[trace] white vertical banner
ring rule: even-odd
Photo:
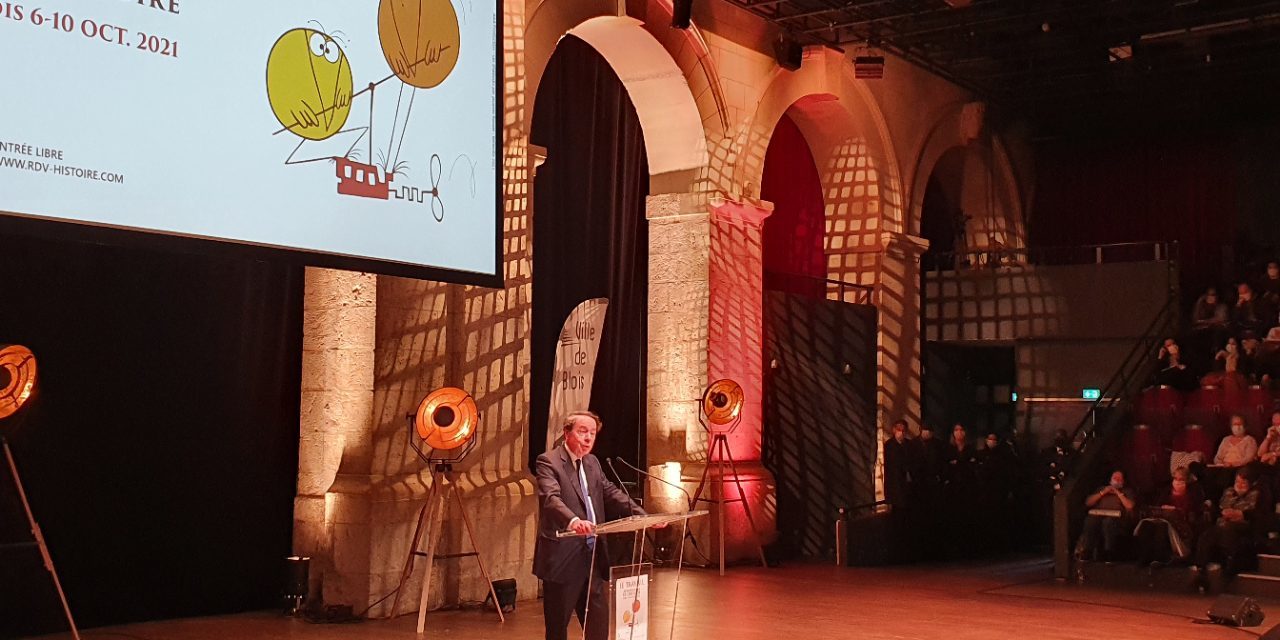
[[[569,314],[558,337],[548,418],[546,450],[550,451],[563,441],[563,420],[570,413],[587,409],[590,401],[593,378],[608,301],[606,297],[584,300]]]

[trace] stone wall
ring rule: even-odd
[[[747,417],[732,445],[748,464],[743,474],[759,512],[771,512],[771,481],[749,464],[759,458],[760,423],[759,234],[724,209],[767,212],[771,205],[757,200],[766,147],[777,120],[786,112],[800,125],[823,174],[828,226],[827,253],[832,276],[873,286],[881,320],[878,403],[883,417],[919,417],[918,238],[919,196],[938,156],[963,142],[955,133],[963,106],[973,100],[964,91],[900,60],[889,59],[883,81],[855,80],[848,54],[820,48],[807,50],[800,72],[783,71],[771,58],[772,27],[725,2],[696,3],[692,30],[669,29],[671,6],[661,0],[533,0],[504,3],[502,99],[503,289],[493,290],[320,270],[308,272],[305,326],[303,403],[295,550],[313,556],[326,602],[364,607],[386,594],[397,582],[430,475],[408,446],[405,418],[426,393],[442,385],[458,385],[473,394],[484,416],[477,449],[456,471],[492,578],[516,577],[522,599],[537,595],[531,568],[536,506],[526,461],[531,272],[536,263],[530,222],[536,154],[528,145],[528,131],[543,70],[561,36],[571,31],[600,50],[626,86],[642,123],[652,172],[647,214],[650,226],[647,463],[665,477],[690,486],[706,456],[707,438],[698,424],[695,400],[714,376],[737,376],[749,392]],[[484,599],[484,583],[472,560],[439,561],[428,607]],[[1018,244],[1023,200],[999,137],[992,137],[992,188],[1009,194],[995,224]],[[442,543],[445,552],[469,546],[456,511],[445,518]],[[651,509],[682,509],[682,499],[664,488],[652,488]],[[751,535],[733,516],[727,531],[739,550]],[[419,574],[402,596],[416,608]],[[772,535],[771,522],[763,522],[761,534]]]

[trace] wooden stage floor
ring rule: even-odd
[[[686,570],[681,579],[676,637],[682,640],[868,639],[873,640],[936,639],[956,640],[979,639],[1223,639],[1248,637],[1239,630],[1192,622],[1204,618],[1213,597],[1116,590],[1054,582],[1046,560],[1030,559],[979,565],[955,565],[860,569],[794,564],[775,569],[733,568],[722,579],[714,571]],[[413,639],[416,616],[403,616],[395,620],[333,625],[312,624],[271,613],[250,614],[147,623],[86,631],[85,638],[130,638],[134,640],[331,639],[372,640]],[[473,610],[432,612],[428,617],[426,637],[465,640],[536,639],[542,637],[541,601],[522,601],[503,625],[492,612]],[[668,639],[674,573],[658,572],[653,611],[657,628],[651,640]],[[1280,622],[1280,603],[1261,602],[1270,619],[1250,631],[1254,636]],[[68,638],[68,633],[45,638]]]

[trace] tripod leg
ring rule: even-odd
[[[488,585],[491,597],[493,598],[495,609],[499,616],[501,622],[505,622],[505,616],[497,597],[495,588],[488,572],[482,556],[481,550],[474,535],[474,531],[468,514],[462,502],[462,497],[455,489],[453,494],[457,499],[460,513],[473,549],[476,553],[476,559],[484,579]]]
[[[51,576],[58,594],[74,640],[81,640],[76,625],[45,540],[41,530],[32,512],[23,487],[16,464],[6,439],[0,437],[0,442],[3,446],[5,456],[32,532],[40,552],[44,566]]]
[[[448,505],[448,493],[453,491],[454,487],[445,476],[440,476],[435,484],[444,483],[440,491],[435,493],[432,501],[428,504],[429,516],[429,527],[427,535],[427,547],[425,552],[426,562],[420,597],[420,603],[416,631],[421,636],[424,632],[432,574],[439,532],[443,515],[443,508],[438,515],[436,509],[437,505]]]
[[[395,618],[399,612],[399,606],[404,588],[411,577],[413,571],[415,554],[419,547],[428,516],[428,508],[434,501],[434,496],[438,486],[438,482],[433,481],[427,500],[420,511],[418,520],[409,550],[406,555],[406,559],[404,564],[389,618]]]
[[[690,500],[689,509],[693,510],[700,499],[707,482],[712,460],[711,456],[711,452],[714,448],[714,440],[713,444],[709,451],[709,455],[698,485]]]
[[[767,568],[768,564],[752,514],[740,479],[736,470],[736,464],[726,444],[724,452],[728,459],[735,483],[737,487],[744,511],[746,516],[762,562],[762,566]]]
[[[719,453],[716,458],[716,467],[717,477],[713,486],[713,493],[717,507],[719,552],[719,575],[723,576],[725,572],[725,544],[726,534],[725,529],[724,470],[724,453],[727,449],[727,438],[721,434],[716,434],[713,452],[718,451]]]

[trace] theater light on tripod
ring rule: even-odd
[[[19,345],[0,346],[0,419],[5,419],[13,415],[30,400],[35,389],[37,369],[35,357],[29,348]]]
[[[433,392],[422,400],[415,413],[409,415],[411,428],[409,441],[421,459],[430,464],[451,464],[461,460],[475,447],[475,437],[478,427],[479,415],[474,399],[467,392],[455,387],[444,387]]]
[[[744,402],[744,393],[742,387],[735,381],[728,379],[722,379],[714,382],[707,387],[701,400],[701,404],[704,427],[709,431],[727,433],[732,432],[737,426],[741,419],[741,413]]]

